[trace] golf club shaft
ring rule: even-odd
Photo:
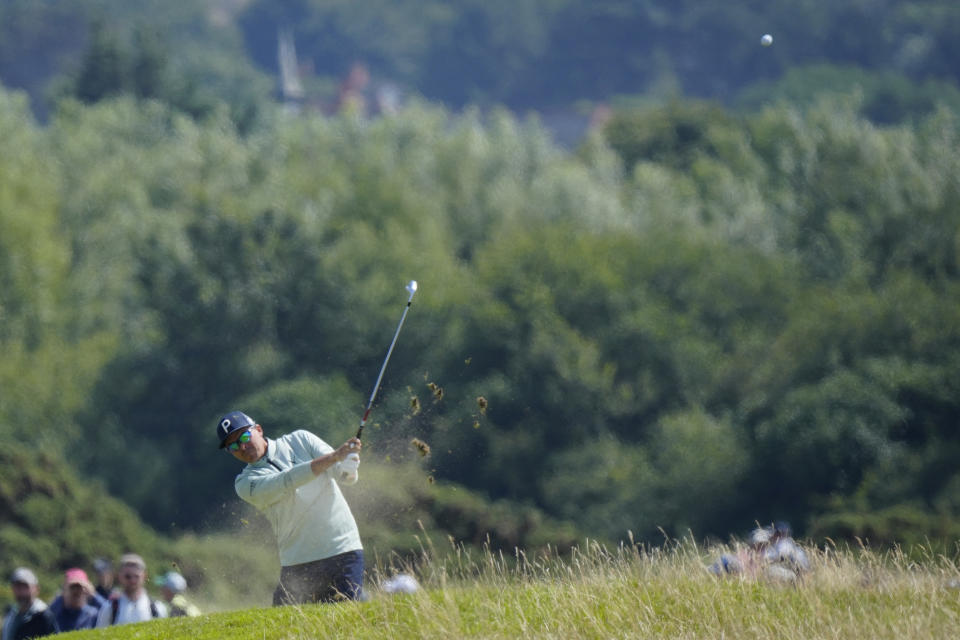
[[[399,322],[376,381],[372,391],[360,424],[356,437],[361,438],[362,432],[369,415],[387,365],[412,302],[413,296],[417,289],[417,285],[416,281],[411,281],[407,286],[410,295]]]

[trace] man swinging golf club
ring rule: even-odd
[[[234,411],[222,417],[217,426],[217,436],[221,446],[247,465],[234,481],[237,494],[266,515],[277,538],[282,566],[280,580],[273,598],[273,605],[334,601],[360,598],[364,562],[362,547],[356,523],[337,483],[352,484],[357,481],[362,432],[418,285],[414,279],[406,285],[407,301],[361,420],[357,434],[335,450],[311,432],[299,430],[274,440],[264,438],[262,427],[241,411]]]
[[[353,437],[336,449],[308,431],[298,430],[275,439],[266,438],[260,425],[242,411],[232,411],[221,418],[217,426],[217,436],[221,447],[247,465],[235,479],[235,489],[239,497],[253,505],[267,517],[277,538],[281,565],[280,579],[273,597],[273,605],[296,604],[356,600],[360,597],[364,563],[363,550],[356,522],[337,484],[354,484],[357,480],[361,440]]]

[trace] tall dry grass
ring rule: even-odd
[[[565,555],[548,548],[535,553],[517,551],[511,554],[446,545],[438,549],[426,538],[419,557],[384,561],[370,570],[370,600],[362,603],[253,609],[221,613],[190,621],[160,621],[141,625],[146,636],[119,629],[89,638],[154,637],[199,640],[218,638],[307,638],[330,637],[419,639],[424,638],[757,638],[768,639],[865,638],[960,638],[960,573],[956,558],[930,552],[908,555],[896,550],[879,552],[863,548],[808,548],[812,571],[793,582],[710,574],[708,564],[727,547],[700,548],[693,540],[673,541],[658,547],[623,545],[612,549],[591,541]],[[385,579],[399,571],[415,574],[422,588],[413,594],[391,595],[381,589]]]
[[[460,635],[491,638],[523,636],[605,638],[669,637],[674,638],[943,638],[960,636],[960,573],[956,558],[919,550],[908,556],[898,549],[880,552],[861,547],[840,549],[834,545],[808,549],[812,570],[790,582],[732,575],[717,577],[706,568],[726,547],[701,548],[691,539],[650,547],[626,545],[611,549],[590,541],[564,557],[549,549],[532,555],[519,551],[511,555],[487,551],[480,553],[454,547],[450,553],[438,553],[431,543],[426,544],[420,562],[388,569],[417,572],[426,590],[424,594],[403,601],[403,608],[387,607],[396,614],[389,622],[397,637],[442,637],[453,629]]]

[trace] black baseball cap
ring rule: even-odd
[[[241,411],[233,411],[221,417],[217,426],[217,436],[220,443],[219,448],[225,447],[225,441],[233,432],[250,427],[255,426],[254,420]]]

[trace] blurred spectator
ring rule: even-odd
[[[189,617],[199,616],[201,613],[198,607],[191,603],[184,594],[187,587],[186,579],[180,574],[174,571],[169,571],[160,581],[162,596],[169,606],[169,613],[170,617],[190,616]]]
[[[751,532],[748,546],[738,545],[734,553],[721,555],[719,559],[709,567],[710,572],[716,575],[733,574],[740,574],[755,577],[759,574],[765,562],[765,555],[771,540],[771,532],[768,528],[758,527]]]
[[[95,595],[95,591],[85,572],[79,568],[72,568],[65,572],[62,594],[56,597],[50,604],[50,610],[56,619],[60,632],[82,629],[95,628],[99,608],[88,603],[91,595]]]
[[[766,527],[759,527],[751,532],[749,546],[739,547],[735,553],[721,555],[708,569],[712,574],[719,575],[735,574],[781,582],[792,582],[811,569],[806,552],[792,539],[792,531],[789,524],[781,521]]]
[[[110,598],[108,603],[100,609],[96,627],[102,627],[144,621],[160,617],[167,617],[166,605],[150,598],[145,588],[147,570],[145,562],[139,555],[130,553],[121,557],[117,574],[122,590]]]
[[[114,574],[112,565],[110,561],[104,558],[98,558],[92,563],[97,576],[96,593],[105,600],[110,598],[113,591],[114,581]]]
[[[58,632],[58,627],[54,616],[45,603],[38,598],[38,582],[36,576],[30,569],[21,567],[15,570],[11,576],[10,582],[15,604],[8,612],[3,621],[1,639],[6,640],[21,640],[49,635]]]
[[[790,571],[795,575],[800,575],[810,570],[810,565],[806,552],[794,541],[789,523],[781,521],[774,524],[771,530],[771,542],[765,554],[767,562],[772,566],[778,566]]]

